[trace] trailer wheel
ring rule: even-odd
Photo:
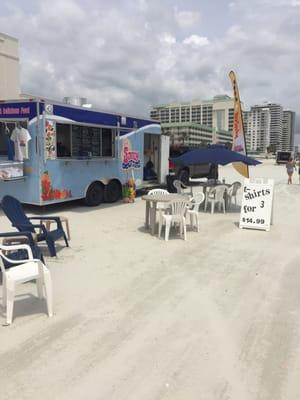
[[[105,187],[104,192],[104,198],[106,202],[115,202],[121,199],[122,195],[122,187],[119,181],[115,180],[111,180]]]
[[[86,194],[85,201],[86,205],[91,206],[96,206],[102,203],[104,198],[104,191],[103,184],[98,182],[93,182],[89,187]]]

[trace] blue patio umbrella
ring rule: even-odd
[[[206,148],[201,148],[189,151],[185,153],[178,157],[172,159],[173,162],[177,164],[186,164],[190,165],[199,164],[204,164],[208,163],[215,164],[224,165],[235,162],[241,162],[245,164],[254,166],[262,163],[261,162],[228,149],[222,145],[210,145]]]

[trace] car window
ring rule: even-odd
[[[181,147],[183,148],[176,148],[174,149],[170,148],[170,157],[173,158],[178,157],[183,154],[190,150],[191,149],[187,148]]]

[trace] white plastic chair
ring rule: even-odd
[[[190,224],[193,228],[194,225],[199,233],[200,229],[200,226],[199,209],[205,198],[204,192],[200,192],[194,196],[190,201],[188,205],[187,215],[189,216],[190,220]]]
[[[174,180],[173,182],[173,186],[174,186],[178,194],[188,195],[193,196],[192,188],[190,185],[189,187],[184,184],[179,180]],[[189,189],[189,191],[185,191],[185,189]]]
[[[237,205],[237,193],[238,191],[241,187],[242,186],[240,182],[236,181],[227,189],[228,203],[228,207],[230,207],[232,203],[232,199],[234,198],[235,205]]]
[[[165,225],[165,240],[168,241],[169,237],[169,232],[172,225],[179,225],[181,236],[183,233],[184,240],[186,240],[186,220],[185,216],[187,209],[187,201],[173,201],[170,203],[171,209],[171,214],[166,214],[162,215],[162,217],[159,221],[159,228],[158,237],[160,238],[161,235],[162,225]]]
[[[156,208],[159,212],[159,218],[160,220],[164,212],[166,212],[169,208],[169,204],[160,202],[162,203],[157,202],[156,207]],[[169,192],[167,190],[158,188],[157,189],[153,189],[148,192],[148,195],[154,195],[158,194],[164,196],[168,196],[169,194]],[[150,211],[151,213],[156,212],[152,204]]]
[[[153,189],[148,192],[148,195],[153,195],[160,194],[158,195],[168,196],[169,194],[169,192],[168,191],[164,189],[159,189],[159,188],[157,189]],[[167,205],[164,203],[157,203],[157,209],[164,209],[169,205]]]
[[[8,325],[12,323],[15,289],[17,285],[36,279],[38,297],[42,299],[44,296],[44,288],[49,317],[52,317],[53,313],[52,298],[52,285],[50,273],[46,266],[40,261],[42,260],[33,259],[31,248],[25,244],[20,244],[18,245],[10,245],[8,246],[0,245],[0,263],[2,275],[3,289],[3,307],[6,308],[6,322]],[[22,249],[26,251],[28,255],[28,259],[24,260],[14,260],[9,258],[7,254],[3,254],[13,250],[19,250]],[[5,260],[10,264],[19,264],[6,269],[5,268],[3,260]]]
[[[214,213],[215,204],[218,203],[219,207],[219,211],[221,211],[221,206],[223,207],[223,211],[225,214],[225,201],[224,197],[225,191],[228,188],[224,185],[218,185],[216,186],[211,188],[207,194],[206,193],[205,206],[205,211],[207,210],[207,206],[209,202],[211,205],[211,213]]]

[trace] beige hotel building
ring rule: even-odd
[[[0,100],[11,99],[16,99],[20,97],[19,58],[19,47],[17,39],[0,32]]]

